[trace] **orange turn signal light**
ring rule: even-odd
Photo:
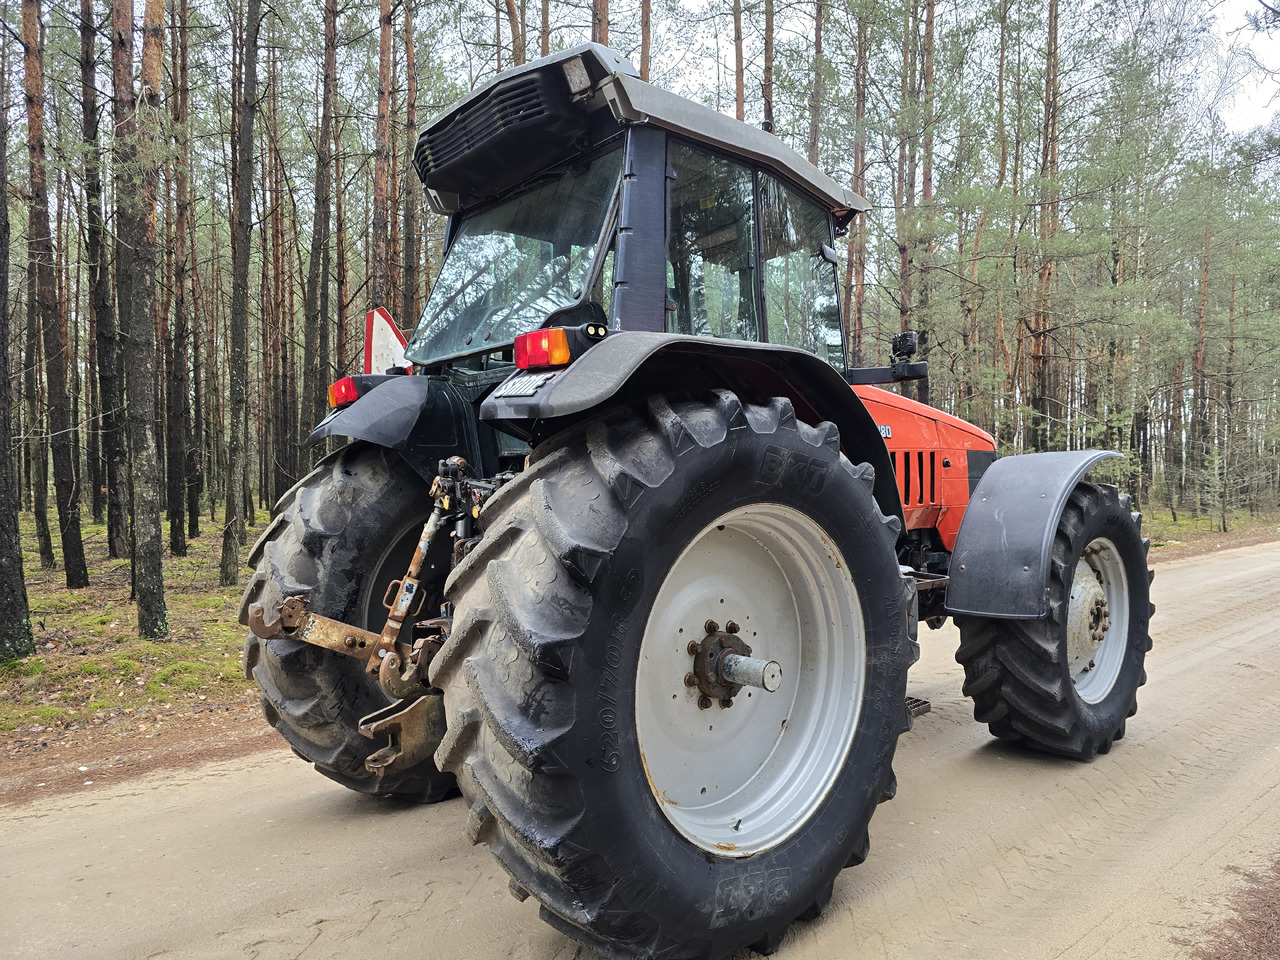
[[[565,328],[553,327],[536,330],[516,337],[514,343],[514,358],[518,369],[532,369],[569,364],[571,358],[569,344]]]

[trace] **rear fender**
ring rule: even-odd
[[[473,407],[446,381],[424,376],[397,376],[380,384],[350,405],[332,412],[316,427],[306,442],[311,445],[329,437],[344,437],[367,442],[397,451],[413,469],[429,483],[435,476],[439,461],[457,455],[463,456],[470,463],[486,467]]]
[[[996,460],[984,473],[973,492],[956,538],[949,571],[950,580],[945,603],[947,613],[1009,619],[1040,619],[1048,614],[1052,545],[1063,510],[1073,489],[1091,467],[1103,459],[1123,456],[1114,451],[1073,451],[1017,455]]]
[[[885,445],[875,421],[838,372],[810,352],[784,346],[640,331],[613,332],[565,369],[544,371],[521,371],[497,387],[481,404],[481,419],[504,431],[535,442],[560,430],[609,402],[639,402],[653,394],[687,392],[691,386],[726,388],[753,402],[778,396],[790,398],[798,418],[812,424],[830,420],[839,428],[842,450],[853,463],[869,463],[875,470],[874,495],[883,514],[903,520],[903,510]]]

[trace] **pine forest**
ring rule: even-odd
[[[0,47],[0,247],[0,451],[0,619],[27,620],[21,540],[34,530],[40,563],[74,591],[88,584],[82,527],[105,524],[108,556],[127,559],[139,636],[162,637],[170,630],[163,571],[201,534],[222,537],[222,584],[244,583],[243,557],[267,509],[326,451],[304,443],[327,409],[326,386],[361,366],[366,310],[384,305],[406,331],[413,326],[438,269],[445,221],[429,211],[410,158],[421,126],[489,75],[591,39],[627,55],[645,79],[769,130],[870,202],[838,250],[851,366],[887,364],[893,334],[916,329],[930,378],[900,389],[992,432],[1002,453],[1095,447],[1123,452],[1112,473],[1141,506],[1204,519],[1222,530],[1280,501],[1280,145],[1275,65],[1260,54],[1280,41],[1280,13],[1257,0],[1136,0],[1128,5],[1054,0],[592,0],[293,0],[10,0]],[[0,659],[29,651],[30,626],[0,635]]]

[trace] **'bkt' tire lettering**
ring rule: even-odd
[[[756,478],[761,483],[795,491],[807,496],[817,495],[825,486],[830,464],[819,459],[795,454],[776,445],[769,444],[765,449],[758,467]]]

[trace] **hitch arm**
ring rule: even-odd
[[[381,638],[379,634],[368,631],[325,617],[309,613],[307,609],[307,598],[293,595],[285,600],[278,617],[270,622],[265,622],[265,612],[261,603],[250,606],[248,626],[255,635],[263,639],[282,638],[304,641],[361,660],[369,659]]]

